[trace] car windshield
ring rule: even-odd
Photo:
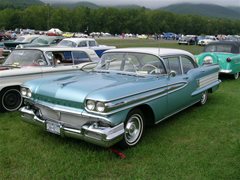
[[[95,70],[100,71],[116,71],[122,73],[133,73],[141,75],[146,75],[150,74],[155,75],[166,74],[166,72],[162,62],[158,57],[153,55],[142,53],[128,53],[120,52],[118,53],[107,53],[103,55]]]
[[[60,46],[71,47],[75,47],[78,45],[76,43],[68,40],[63,40],[57,45]]]
[[[35,40],[36,36],[21,36],[19,37],[14,41],[19,42],[31,42],[34,38]]]
[[[46,45],[50,42],[45,38],[43,37],[39,37],[35,39],[31,42],[34,44],[44,44]]]
[[[232,53],[233,50],[233,46],[231,45],[224,44],[221,44],[217,45],[208,45],[204,50],[204,52],[219,52]]]
[[[46,65],[46,61],[45,60],[42,52],[38,50],[14,50],[7,58],[3,65],[14,66],[19,66],[19,67],[23,66]]]

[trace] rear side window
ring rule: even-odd
[[[89,45],[90,47],[95,46],[97,46],[96,42],[94,41],[89,41]]]
[[[175,71],[177,75],[178,75],[182,74],[180,60],[178,56],[174,57],[170,57],[164,58],[165,61],[169,72],[171,71]]]
[[[78,46],[79,47],[87,47],[87,42],[85,41],[81,41]]]
[[[182,56],[181,59],[183,71],[184,75],[185,74],[190,70],[195,68],[195,66],[191,59],[191,58],[184,56]]]
[[[74,62],[74,64],[78,64],[82,62],[86,62],[90,61],[90,58],[89,57],[85,52],[81,51],[73,51],[72,54]]]

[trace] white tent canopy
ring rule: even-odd
[[[63,33],[60,29],[56,28],[50,28],[52,29],[48,30],[48,32],[62,34]]]

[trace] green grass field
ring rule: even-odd
[[[225,78],[218,91],[210,95],[207,104],[203,106],[193,106],[155,126],[147,128],[142,140],[136,147],[121,151],[127,156],[126,159],[121,159],[109,150],[78,140],[67,138],[63,138],[46,132],[39,128],[23,122],[18,112],[12,113],[5,113],[0,115],[0,179],[112,179],[215,179],[240,179],[240,104],[239,81]],[[154,46],[158,47],[159,42],[148,40],[99,40],[100,43],[121,47],[132,46]],[[160,47],[165,47],[180,48],[188,50],[194,53],[199,53],[202,48],[194,46],[180,46],[173,43],[160,43]]]

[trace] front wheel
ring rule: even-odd
[[[239,77],[239,73],[240,72],[236,73],[233,75],[235,80],[237,80]]]
[[[19,109],[21,107],[23,99],[20,92],[19,91],[19,90],[12,88],[11,89],[7,89],[3,90],[2,91],[0,94],[0,110],[3,111],[15,111]]]
[[[142,136],[144,128],[144,116],[142,113],[139,109],[135,109],[131,111],[127,117],[127,119],[125,123],[125,131],[123,140],[120,142],[120,146],[124,148],[135,146],[140,140]]]
[[[201,98],[199,102],[199,105],[203,105],[206,104],[208,98],[208,94],[206,90],[204,93],[203,91]]]

